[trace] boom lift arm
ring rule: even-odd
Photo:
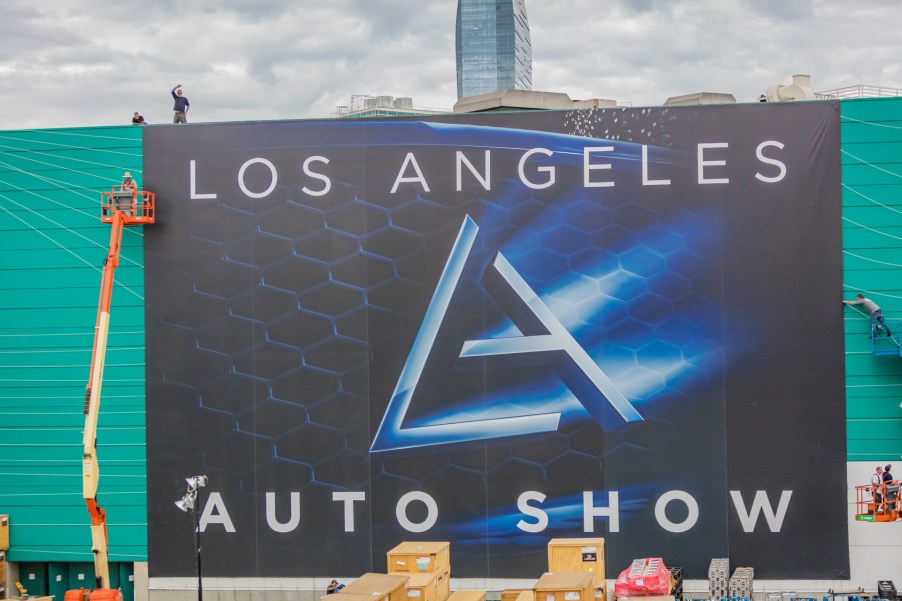
[[[109,249],[103,266],[98,309],[95,326],[90,376],[85,392],[84,401],[85,426],[83,437],[83,459],[82,464],[83,494],[91,520],[92,549],[94,560],[96,589],[110,589],[106,513],[97,502],[97,493],[100,474],[96,448],[98,419],[109,330],[111,301],[115,270],[119,265],[123,227],[130,225],[152,224],[155,220],[154,203],[154,193],[132,189],[126,192],[114,190],[102,193],[101,221],[112,225]]]

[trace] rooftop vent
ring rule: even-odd
[[[814,100],[815,96],[811,88],[811,75],[798,74],[793,76],[793,83],[788,86],[781,84],[773,84],[768,87],[765,96],[767,102],[779,102],[801,100]]]

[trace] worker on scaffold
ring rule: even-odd
[[[870,324],[875,332],[881,329],[881,326],[885,331],[887,337],[891,337],[892,334],[884,319],[881,308],[876,303],[859,293],[856,300],[852,301],[843,301],[844,304],[852,306],[861,305],[864,310],[868,311]]]

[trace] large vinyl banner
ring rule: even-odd
[[[705,578],[711,557],[729,557],[733,565],[753,566],[757,578],[847,578],[844,369],[841,311],[841,230],[838,102],[599,110],[450,116],[419,120],[247,123],[145,128],[145,187],[157,193],[158,224],[146,228],[147,386],[150,575],[193,575],[192,518],[175,509],[189,475],[209,476],[201,498],[204,575],[227,577],[353,576],[386,569],[385,551],[405,540],[451,541],[453,578],[537,578],[545,570],[549,538],[604,536],[609,578],[639,557],[660,556],[692,578]]]

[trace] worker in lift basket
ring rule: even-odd
[[[881,513],[881,508],[883,501],[882,489],[883,479],[883,468],[877,465],[875,473],[871,476],[872,493],[875,503],[875,513]]]
[[[126,171],[124,174],[122,183],[120,185],[120,191],[132,193],[136,191],[136,183],[132,178],[130,172]]]
[[[137,191],[137,184],[132,178],[130,172],[126,171],[123,176],[123,180],[119,187],[119,189],[115,195],[116,199],[116,209],[128,212],[130,215],[134,215],[134,206],[136,201]]]

